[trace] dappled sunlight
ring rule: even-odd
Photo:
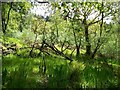
[[[2,85],[3,89],[26,88],[40,88],[38,89],[45,88],[59,88],[63,89],[64,88],[73,90],[77,88],[83,89],[90,88],[101,89],[106,88],[120,88],[120,60],[119,62],[120,57],[118,53],[120,50],[118,42],[119,35],[118,33],[119,25],[117,17],[119,16],[118,11],[118,6],[119,6],[117,2],[108,2],[104,1],[98,2],[62,2],[39,2],[39,0],[35,0],[34,2],[1,2],[1,8],[2,10],[1,15],[2,29],[1,33],[2,33],[0,40],[1,44],[0,54],[2,61]]]

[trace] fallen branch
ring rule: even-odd
[[[58,50],[55,46],[52,46],[47,43],[44,41],[44,45],[45,44],[55,52],[60,55],[64,57],[72,62],[73,60],[62,52]]]

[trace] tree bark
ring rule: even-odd
[[[37,34],[36,34],[34,43],[33,44],[32,48],[29,54],[30,57],[32,57],[32,54],[34,47],[35,44],[37,39]]]
[[[2,7],[2,29],[4,34],[6,34],[6,31],[9,20],[10,16],[10,12],[12,8],[13,2],[11,2],[10,5],[10,7],[7,14],[7,20],[5,17],[5,13],[7,12],[3,11],[3,4]]]
[[[77,59],[80,55],[80,50],[81,40],[80,38],[79,44],[78,46],[77,39],[75,32],[74,27],[73,28],[73,33],[75,42],[76,48],[76,57]],[[72,25],[73,26],[73,22]]]
[[[76,46],[76,57],[79,58],[80,54],[80,47],[78,46]]]
[[[68,60],[70,60],[71,63],[73,60],[62,52],[58,50],[55,46],[51,45],[50,45],[44,41],[44,45],[45,44],[55,52],[57,53],[55,54],[58,54],[62,56]]]
[[[102,32],[103,28],[102,30],[103,24],[103,17],[104,19],[103,11],[100,10],[101,14],[102,14],[100,27],[100,36],[98,40],[97,45],[93,53],[92,54],[91,58],[94,58],[95,56],[95,55],[102,44],[99,43],[101,43],[101,39],[100,41],[102,34]],[[103,7],[103,0],[102,2],[102,9]]]
[[[85,39],[87,44],[86,47],[86,56],[90,56],[91,54],[91,45],[89,39],[88,27],[89,26],[85,25]]]

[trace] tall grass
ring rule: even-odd
[[[3,58],[3,88],[100,88],[117,87],[118,85],[118,75],[116,75],[117,67],[120,65],[107,65],[109,64],[102,62],[105,60],[96,60],[92,62],[80,62],[74,61],[71,63],[68,62],[70,61],[64,60],[61,58],[56,57],[56,58],[49,56],[45,55],[45,59],[46,69],[45,75],[43,72],[44,64],[44,60],[43,62],[42,57],[36,58],[21,58],[14,55],[8,55]]]

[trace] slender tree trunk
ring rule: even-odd
[[[75,42],[76,48],[76,58],[79,58],[80,54],[80,50],[81,38],[78,46],[77,41],[77,39],[74,28],[73,26],[73,32]],[[71,24],[73,25],[73,23]]]
[[[34,47],[35,44],[37,39],[37,34],[36,32],[35,40],[33,44],[32,48],[29,54],[29,56],[33,57],[32,56],[32,54]]]
[[[6,13],[4,9],[4,3],[2,2],[0,2],[1,6],[0,9],[1,7],[1,21],[2,19],[1,23],[2,21],[2,25],[3,39],[3,43],[1,44],[5,45],[5,39],[7,27],[9,21],[10,15],[10,13],[12,9],[13,2],[10,3],[10,7],[7,13],[7,18],[5,18]]]
[[[44,42],[43,40],[41,47],[40,46],[39,51],[40,51],[37,56],[40,56],[42,51],[44,47]]]
[[[3,5],[2,4],[2,9],[3,13],[2,11],[2,29],[4,34],[6,34],[6,31],[9,20],[10,16],[10,12],[12,8],[13,2],[11,2],[10,5],[10,7],[7,14],[7,20],[5,17],[5,11],[3,11],[4,7],[3,9]]]
[[[42,53],[43,65],[43,74],[47,73],[46,72],[46,63],[44,55],[44,53]]]
[[[102,31],[103,23],[103,11],[101,11],[102,13],[101,21],[102,21],[100,25],[100,36],[98,40],[97,45],[93,53],[92,54],[91,58],[94,58],[96,53],[97,53],[97,52],[101,45],[100,42],[101,44],[101,40],[100,40],[102,35]],[[103,0],[102,2],[102,9],[103,7]]]
[[[79,58],[80,54],[80,47],[78,46],[76,46],[76,57]]]
[[[85,39],[87,44],[86,47],[86,56],[90,56],[91,54],[91,45],[89,39],[88,26],[85,25]]]
[[[91,53],[91,46],[89,38],[89,34],[88,29],[89,26],[87,25],[87,21],[86,17],[87,19],[86,15],[87,16],[85,12],[84,14],[84,18],[83,23],[85,30],[85,35],[86,47],[86,56],[89,57],[90,57]]]
[[[96,47],[91,57],[92,58],[94,58],[96,53],[98,49],[97,47]]]

